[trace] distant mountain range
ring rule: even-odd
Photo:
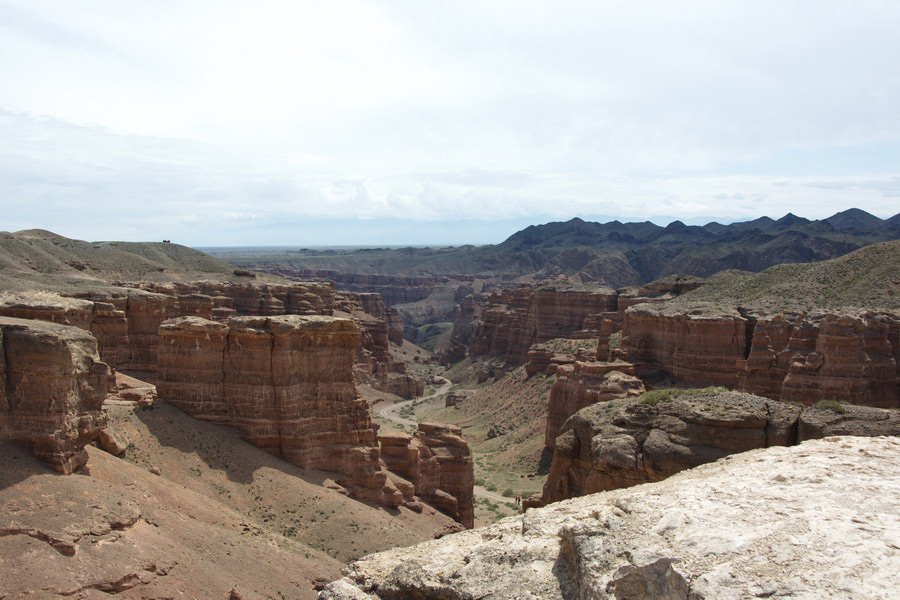
[[[338,283],[350,276],[381,276],[414,278],[474,276],[498,281],[570,279],[619,287],[644,284],[673,273],[706,276],[727,269],[758,272],[778,264],[820,261],[841,256],[869,244],[900,239],[900,214],[888,219],[881,219],[860,209],[849,209],[822,220],[809,220],[789,213],[777,220],[767,217],[725,225],[714,222],[701,226],[689,226],[677,220],[664,227],[652,223],[588,222],[578,218],[528,227],[496,245],[437,248],[370,249],[339,251],[300,250],[276,255],[252,254],[243,257],[231,250],[226,259],[241,266],[297,277],[331,278]]]

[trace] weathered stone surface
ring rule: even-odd
[[[556,440],[556,447],[543,495],[544,503],[668,478],[675,473],[736,453],[763,447],[793,445],[803,440],[834,435],[900,435],[900,416],[896,412],[872,407],[841,406],[842,413],[811,407],[798,406],[738,392],[708,392],[701,390],[684,390],[681,396],[649,402],[638,399],[593,405],[578,412],[566,422]]]
[[[829,438],[792,447],[752,451],[687,471],[661,482],[574,499],[503,520],[494,525],[414,546],[372,555],[349,566],[343,579],[329,585],[320,595],[321,600],[508,598],[543,600],[579,598],[646,600],[740,600],[746,598],[781,597],[808,600],[835,598],[859,600],[888,600],[900,586],[900,551],[896,542],[900,534],[900,441],[892,438]]]
[[[654,404],[634,399],[620,402],[594,404],[577,412],[562,426],[556,439],[553,460],[544,488],[543,499],[545,503],[667,478],[679,471],[717,460],[726,455],[772,445],[788,445],[796,442],[796,423],[801,408],[746,394],[727,392],[716,394],[690,393]]]
[[[98,446],[103,450],[115,456],[118,456],[124,453],[130,445],[130,441],[126,433],[107,427],[100,431],[98,438]]]
[[[811,404],[824,399],[889,408],[900,407],[900,316],[897,311],[846,309],[805,313],[760,314],[737,308],[699,305],[685,313],[656,307],[640,307],[627,311],[621,345],[629,360],[643,369],[662,368],[672,373],[677,379],[693,385],[721,385],[774,398]]]
[[[383,498],[386,476],[379,466],[379,453],[367,403],[356,395],[352,372],[353,352],[359,341],[359,331],[352,321],[333,317],[288,315],[273,317],[234,317],[225,324],[194,317],[182,317],[165,322],[160,328],[161,350],[157,389],[160,398],[201,419],[236,426],[246,440],[303,468],[333,471],[344,475],[336,481],[358,497],[398,504],[402,500],[392,491],[392,499]]]
[[[634,376],[633,364],[622,362],[579,362],[569,365],[559,366],[556,370],[556,380],[551,388],[548,405],[547,425],[545,435],[545,446],[552,449],[565,421],[584,407],[601,402],[638,396],[644,393],[645,389],[641,380]]]
[[[416,496],[452,517],[468,529],[474,525],[474,465],[468,445],[461,437],[461,429],[456,426],[432,423],[420,423],[413,437],[403,434],[378,435],[382,459],[387,469],[413,484]]]
[[[50,292],[34,291],[3,295],[0,299],[0,315],[18,318],[43,320],[80,328],[91,332],[97,340],[101,360],[113,367],[128,360],[129,354],[126,316],[124,312],[111,303],[89,299],[64,297]]]
[[[78,328],[41,321],[0,317],[0,442],[12,442],[29,449],[34,455],[62,473],[68,474],[81,468],[87,459],[84,446],[95,441],[107,419],[102,407],[111,373],[109,366],[99,360],[96,340],[87,332]]]
[[[349,292],[340,292],[337,297],[337,308],[346,313],[354,320],[361,330],[361,341],[356,350],[354,372],[357,382],[370,384],[376,389],[407,398],[416,398],[424,393],[424,383],[422,379],[407,372],[405,364],[399,361],[394,361],[391,355],[391,343],[402,343],[402,322],[394,309],[386,307],[378,294],[360,294]]]
[[[512,364],[526,363],[529,348],[534,344],[561,337],[573,337],[576,332],[583,329],[585,318],[595,314],[616,310],[616,291],[602,286],[575,286],[546,284],[539,286],[523,286],[516,289],[496,292],[487,298],[479,319],[475,324],[471,336],[471,351],[473,355],[502,356]]]

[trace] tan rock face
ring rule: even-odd
[[[95,339],[87,332],[78,328],[40,321],[0,317],[0,441],[15,443],[31,450],[36,457],[48,463],[56,470],[68,474],[79,469],[88,460],[83,446],[96,440],[107,419],[102,407],[111,373],[109,366],[100,360]]]
[[[900,456],[900,442],[894,438],[829,438],[792,447],[752,451],[687,471],[661,482],[568,500],[499,521],[495,525],[373,555],[350,565],[344,578],[327,586],[320,600],[364,600],[406,598],[513,598],[551,600],[575,598],[650,600],[734,600],[769,597],[806,599],[831,598],[886,600],[900,587],[900,552],[891,541],[900,535],[900,477],[896,466]]]
[[[379,436],[382,459],[387,469],[412,484],[415,495],[449,515],[468,529],[474,526],[474,465],[468,445],[461,437],[461,429],[456,426],[432,423],[420,423],[414,435],[392,434]]]
[[[550,391],[545,439],[545,446],[552,449],[565,421],[580,410],[595,403],[638,396],[644,393],[645,389],[641,380],[634,376],[633,364],[621,362],[610,363],[602,362],[579,362],[569,365],[560,366],[556,371],[557,378]]]
[[[288,315],[273,317],[234,317],[224,324],[193,317],[183,317],[165,322],[160,328],[160,364],[157,388],[160,399],[170,402],[197,418],[236,426],[248,441],[303,468],[333,471],[344,475],[337,481],[357,497],[381,501],[386,476],[379,466],[379,454],[367,404],[357,397],[352,373],[353,351],[359,340],[359,331],[352,321],[333,317]]]
[[[900,435],[900,416],[897,412],[868,407],[846,406],[842,414],[810,407],[805,408],[739,392],[709,393],[690,391],[679,397],[654,403],[631,400],[609,404],[595,404],[579,411],[566,422],[557,438],[553,460],[543,494],[543,503],[665,479],[678,472],[720,459],[725,456],[758,448],[793,445],[805,440],[833,435]]]
[[[627,311],[621,344],[628,359],[645,370],[657,367],[669,371],[679,380],[696,385],[720,385],[774,398],[811,404],[826,399],[887,408],[900,408],[900,313],[886,310],[823,312],[796,314],[757,315],[730,308],[712,308],[693,314],[671,314],[650,308],[640,308]]]

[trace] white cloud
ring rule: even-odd
[[[207,236],[245,222],[263,223],[331,215],[352,218],[448,219],[569,218],[574,215],[751,217],[789,212],[817,218],[855,205],[885,217],[896,212],[897,170],[900,159],[900,39],[900,5],[886,0],[795,2],[541,2],[382,3],[368,0],[227,2],[47,1],[0,0],[0,196],[9,227],[66,227],[69,234],[84,237],[138,237],[175,227]]]

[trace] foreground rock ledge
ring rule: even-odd
[[[757,597],[789,597],[795,599],[895,599],[900,583],[900,440],[894,438],[832,437],[795,446],[751,451],[692,469],[660,482],[573,499],[502,520],[495,525],[450,536],[435,541],[372,555],[349,566],[346,577],[329,585],[319,596],[324,600],[418,598],[423,600],[448,598],[730,600]]]

